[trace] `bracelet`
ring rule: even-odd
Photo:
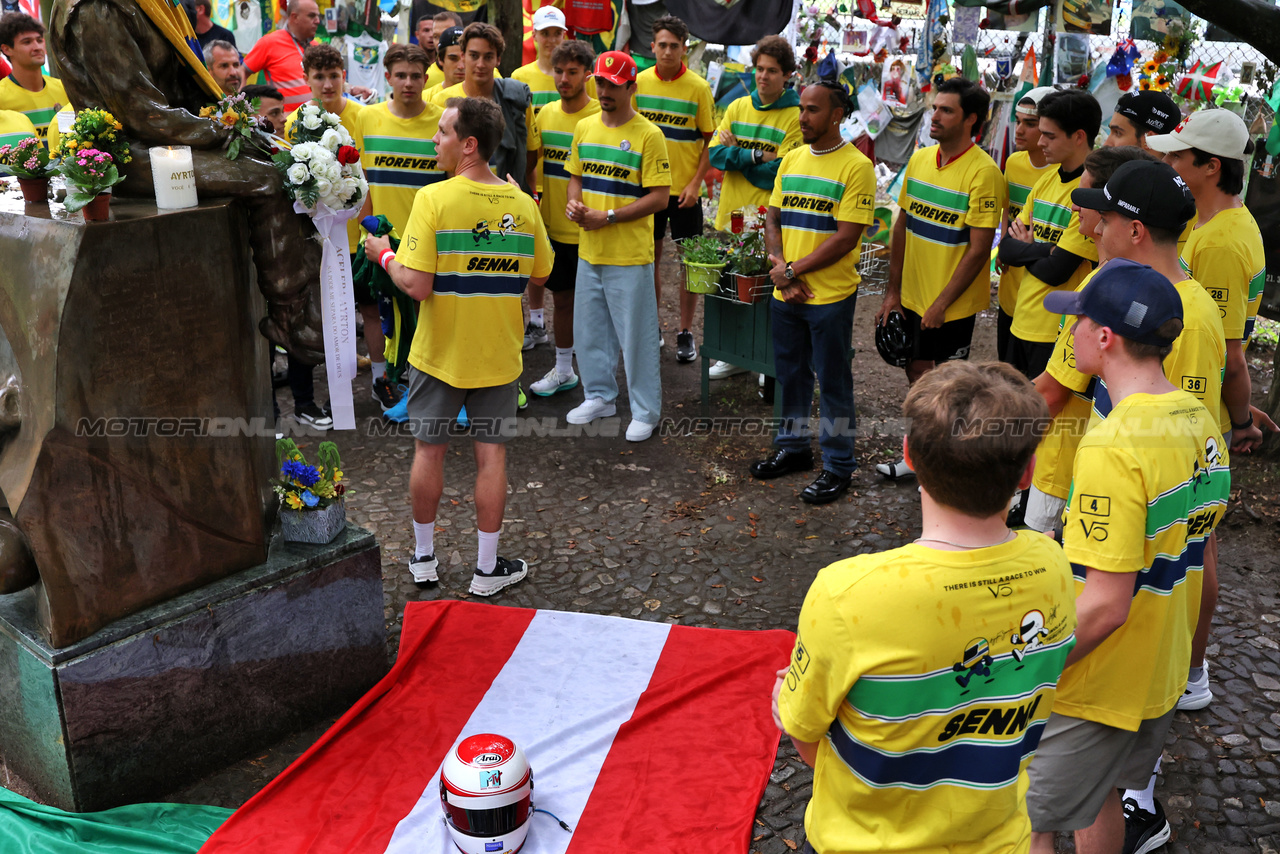
[[[1235,422],[1231,422],[1231,426],[1233,430],[1245,430],[1251,428],[1254,424],[1254,418],[1251,410],[1250,412],[1248,420],[1241,424],[1236,424]]]
[[[391,260],[394,260],[395,256],[395,252],[390,249],[385,249],[380,255],[378,261],[379,265],[386,271]]]

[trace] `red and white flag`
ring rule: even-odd
[[[554,813],[574,828],[570,834],[541,812],[534,815],[523,854],[580,854],[696,851],[705,854],[747,854],[754,814],[773,764],[779,738],[769,711],[775,671],[787,662],[795,637],[788,631],[734,631],[677,626],[612,617],[447,601],[407,605],[398,660],[390,673],[290,767],[234,814],[201,849],[202,854],[333,852],[447,854],[454,849],[442,820],[438,771],[448,750],[467,734],[493,732],[508,736],[523,748],[534,771],[533,805]]]

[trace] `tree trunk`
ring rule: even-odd
[[[508,78],[513,71],[523,65],[523,9],[521,0],[488,0],[491,21],[502,33],[507,46],[499,63],[499,71]]]
[[[1280,9],[1269,0],[1179,0],[1179,4],[1194,15],[1226,29],[1258,50],[1272,62],[1280,66]]]

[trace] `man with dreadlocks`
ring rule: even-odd
[[[841,85],[825,81],[805,89],[800,98],[799,124],[804,145],[784,155],[771,196],[766,223],[766,238],[775,289],[771,312],[776,374],[782,396],[782,420],[770,456],[751,465],[752,476],[765,479],[814,467],[808,426],[815,373],[820,389],[822,472],[801,494],[801,499],[814,505],[833,501],[846,491],[856,464],[854,454],[855,410],[849,352],[859,276],[857,267],[864,228],[872,222],[876,184],[871,161],[841,137],[840,124],[853,111],[849,96]]]

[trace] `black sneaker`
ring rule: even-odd
[[[676,356],[677,362],[686,363],[694,361],[697,357],[697,350],[693,335],[690,330],[685,330],[678,333],[677,338],[677,345]]]
[[[425,589],[438,583],[438,575],[437,571],[438,561],[434,555],[422,557],[414,555],[409,562],[409,568],[415,585],[420,589]]]
[[[319,430],[327,431],[333,427],[332,417],[312,402],[295,408],[295,418],[301,423]]]
[[[395,406],[400,401],[400,395],[394,385],[386,376],[373,379],[373,397],[380,404],[383,413]]]
[[[1166,844],[1171,836],[1171,827],[1158,800],[1154,800],[1155,812],[1149,812],[1140,808],[1135,799],[1127,798],[1122,801],[1125,820],[1125,836],[1122,854],[1147,854]]]
[[[526,577],[528,569],[526,561],[518,559],[511,560],[498,556],[494,572],[485,574],[476,569],[469,590],[471,594],[487,597],[518,582]]]

